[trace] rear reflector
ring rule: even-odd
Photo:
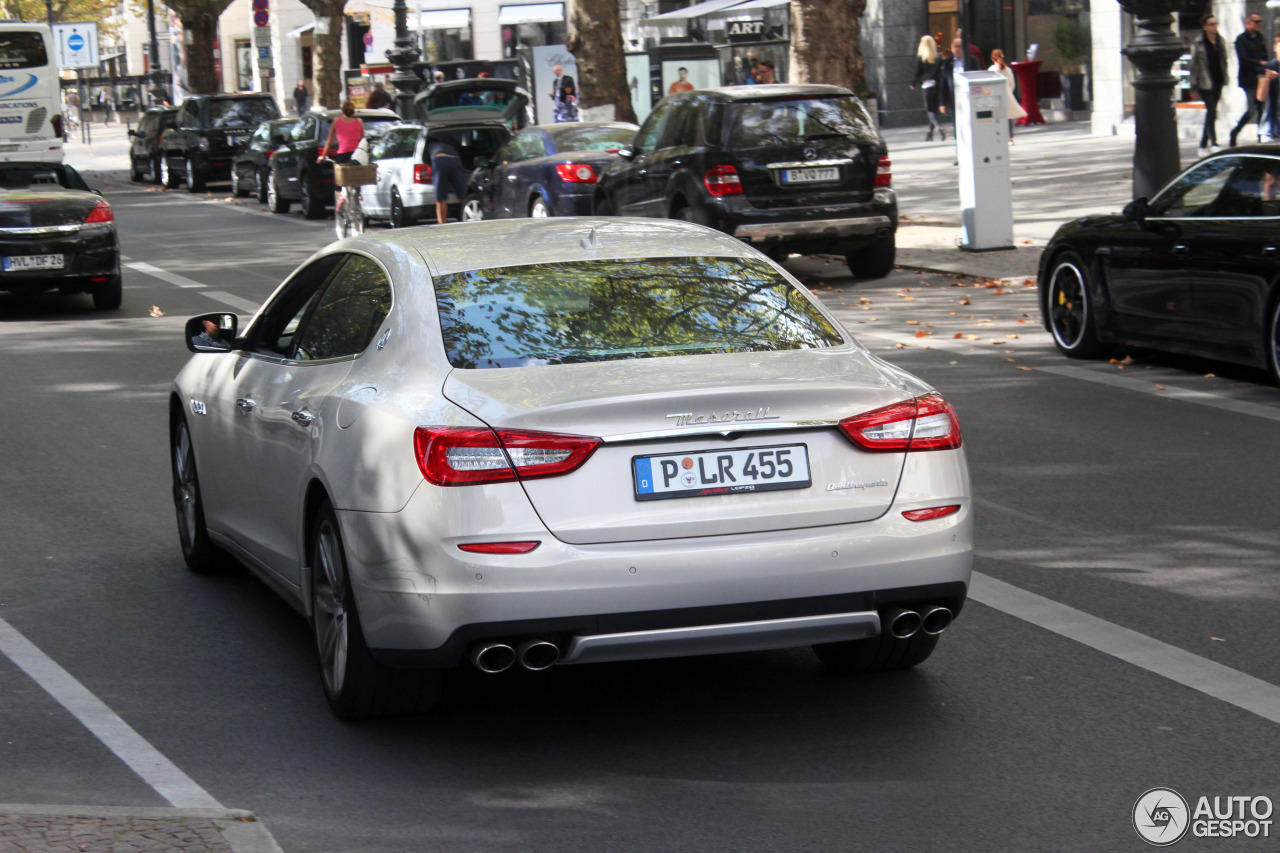
[[[564,164],[556,164],[555,168],[560,178],[566,182],[579,183],[593,183],[597,182],[597,176],[591,165],[587,164],[566,163]]]
[[[420,469],[427,480],[435,485],[450,486],[505,482],[558,476],[570,473],[585,463],[601,443],[599,439],[542,432],[446,427],[418,427],[414,435],[415,452]]]
[[[910,521],[918,522],[935,519],[951,515],[955,513],[960,509],[960,505],[950,505],[930,508],[904,511],[902,515]]]
[[[743,187],[734,165],[721,165],[712,168],[704,174],[704,183],[709,193],[714,196],[734,195],[743,193]]]
[[[432,168],[430,164],[414,164],[413,177],[414,184],[425,184],[432,183]]]
[[[959,422],[952,407],[936,391],[924,395],[849,418],[840,422],[839,426],[853,442],[863,449],[872,452],[908,452],[959,448],[962,442]]]
[[[885,155],[881,155],[878,160],[877,169],[874,182],[874,186],[879,187],[890,187],[892,182],[891,160]]]
[[[471,553],[494,554],[521,554],[531,552],[540,545],[540,541],[513,541],[511,542],[497,542],[461,544],[457,546],[460,550]]]

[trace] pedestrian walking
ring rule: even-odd
[[[1027,116],[1027,112],[1017,100],[1015,89],[1015,76],[1011,68],[1006,61],[1003,51],[995,48],[991,53],[992,65],[987,69],[992,72],[1001,74],[1006,80],[1008,108],[1006,110],[1008,125],[1009,140],[1012,143],[1016,121]]]
[[[104,126],[110,125],[112,116],[112,99],[109,90],[104,86],[98,93],[97,101],[103,110],[103,122]]]
[[[940,106],[940,78],[943,62],[933,37],[927,34],[921,37],[917,52],[917,61],[916,72],[910,88],[920,91],[929,126],[926,136],[926,141],[932,141],[935,131],[939,133],[943,142],[947,139],[947,132],[941,125],[938,117]]]
[[[579,120],[578,101],[573,76],[564,75],[560,78],[561,82],[558,92],[553,93],[554,115],[554,123],[560,123],[576,122]]]
[[[1265,69],[1265,64],[1271,57],[1261,31],[1263,20],[1260,14],[1250,12],[1245,19],[1245,30],[1234,40],[1238,64],[1238,84],[1244,92],[1247,106],[1246,110],[1230,134],[1230,146],[1234,147],[1241,131],[1248,123],[1261,121],[1262,104],[1257,96],[1259,78],[1265,76],[1275,79],[1280,74]]]
[[[376,109],[389,107],[392,103],[392,98],[385,90],[383,82],[375,83],[373,90],[366,101],[366,108],[372,109]]]
[[[759,60],[756,70],[756,84],[771,84],[777,82],[775,75],[775,63],[769,58]]]
[[[293,97],[295,102],[296,114],[300,116],[306,111],[308,99],[308,94],[304,80],[298,80],[295,88],[293,91]]]
[[[1199,148],[1203,150],[1217,147],[1216,127],[1217,109],[1228,74],[1226,52],[1219,35],[1216,17],[1207,14],[1202,21],[1202,31],[1193,42],[1190,75],[1192,87],[1196,89],[1205,105],[1205,121]]]
[[[1259,77],[1257,96],[1265,111],[1265,121],[1259,121],[1260,134],[1265,141],[1280,141],[1280,114],[1277,109],[1280,98],[1280,81],[1270,74],[1280,72],[1280,36],[1274,36],[1272,44],[1273,57],[1262,66],[1269,73]]]

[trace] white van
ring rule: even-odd
[[[58,73],[50,28],[42,23],[0,22],[0,161],[30,161],[63,162],[63,124]]]

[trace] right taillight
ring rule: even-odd
[[[881,155],[878,160],[876,173],[874,182],[874,186],[879,187],[887,187],[891,186],[892,180],[891,161],[887,155]]]
[[[417,427],[414,438],[415,452],[420,469],[429,482],[442,486],[474,485],[559,476],[570,473],[585,463],[601,443],[599,439],[563,434],[499,429],[444,427]]]
[[[704,174],[704,184],[711,195],[716,196],[743,194],[743,186],[734,166],[730,165],[720,165],[712,168]]]
[[[863,449],[872,452],[906,452],[953,449],[960,447],[962,442],[959,422],[953,408],[936,391],[918,397],[858,415],[841,421],[839,426],[853,442]]]
[[[425,184],[432,183],[432,168],[430,164],[420,164],[414,164],[413,175],[413,182],[416,184]]]

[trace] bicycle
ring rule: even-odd
[[[334,163],[335,184],[340,188],[335,207],[334,223],[335,233],[339,240],[365,233],[367,219],[363,209],[360,186],[376,184],[376,166],[353,163]]]

